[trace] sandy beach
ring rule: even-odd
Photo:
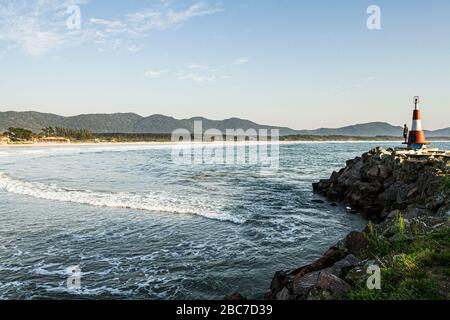
[[[74,142],[65,144],[45,143],[2,144],[0,144],[0,148],[33,148],[51,147],[53,148],[58,147],[65,148],[63,147],[86,146],[140,146],[147,145],[151,146],[160,145],[184,145],[191,144],[195,145],[202,144],[206,145],[231,144],[272,144],[290,145],[297,144],[324,144],[331,143],[335,144],[342,143],[384,143],[401,144],[403,141],[379,141],[375,140],[371,141],[358,140],[352,141],[342,141],[331,140],[327,141],[284,141],[272,142],[268,141],[264,142],[252,141],[242,141],[234,142],[230,141],[220,142],[198,142],[194,141],[190,142],[174,142],[168,141],[162,142],[97,142],[99,143],[91,142]],[[450,141],[438,141],[441,142],[450,142]]]

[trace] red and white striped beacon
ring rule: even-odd
[[[419,107],[420,99],[418,96],[414,96],[414,102],[415,108],[413,112],[413,120],[411,130],[409,133],[408,142],[408,149],[421,149],[430,144],[430,143],[426,141],[424,132],[422,129],[421,119],[421,115]]]

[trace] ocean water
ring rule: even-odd
[[[397,145],[378,143],[306,143],[280,145],[279,170],[270,170],[259,164],[177,164],[172,162],[170,145],[133,145],[0,148],[0,299],[219,299],[236,290],[252,298],[260,298],[268,290],[274,271],[294,268],[311,261],[351,230],[364,228],[365,222],[360,216],[350,214],[345,207],[313,202],[321,197],[313,194],[311,183],[329,175],[345,165],[345,161],[379,145],[389,147]],[[66,286],[73,266],[79,267],[79,287]],[[450,145],[443,142],[437,146],[448,149]],[[212,146],[195,146],[207,149]]]

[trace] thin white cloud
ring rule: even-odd
[[[136,53],[142,51],[142,47],[136,45],[132,45],[128,47],[128,51],[132,53]]]
[[[186,9],[177,11],[167,7],[167,2],[163,9],[147,8],[137,12],[128,15],[128,19],[133,29],[138,33],[144,33],[151,30],[161,30],[180,27],[185,23],[190,20],[197,17],[201,17],[214,14],[223,11],[223,8],[218,5],[211,5],[203,2],[199,2],[190,6]]]
[[[249,63],[249,59],[244,57],[240,58],[239,58],[235,60],[232,64],[233,65],[243,65]]]
[[[145,72],[145,76],[147,77],[158,78],[162,76],[163,74],[167,72],[167,70],[148,70]]]
[[[171,9],[167,12],[166,17],[167,15],[167,21],[170,26],[176,26],[185,22],[195,17],[200,17],[210,15],[223,11],[223,9],[217,5],[212,6],[202,2],[190,6],[187,10],[181,11],[176,11]]]
[[[99,50],[117,49],[121,48],[133,54],[143,49],[135,44],[139,39],[148,35],[152,31],[179,28],[190,20],[196,18],[214,14],[224,10],[221,6],[199,2],[185,8],[174,10],[172,1],[160,1],[160,4],[150,8],[145,8],[137,12],[126,14],[120,19],[110,19],[95,17],[89,17],[83,10],[82,5],[91,0],[17,0],[13,1],[7,0],[0,0],[0,48],[17,48],[30,55],[36,56],[45,54],[64,47],[75,46],[88,43],[97,45]],[[69,16],[66,9],[72,5],[81,5],[82,24],[80,30],[67,29],[66,22]]]
[[[188,65],[187,68],[192,70],[199,69],[206,70],[210,69],[210,66],[208,64],[204,63],[192,63]]]
[[[153,69],[145,71],[145,77],[160,78],[162,74],[168,73],[167,74],[181,81],[190,81],[200,83],[209,83],[233,78],[234,77],[228,73],[231,71],[235,71],[237,65],[244,65],[250,61],[246,58],[240,58],[232,61],[232,62],[215,67],[213,67],[206,61],[188,63],[177,71],[173,72],[167,69],[165,70],[155,70]]]
[[[231,70],[233,70],[238,66],[246,64],[249,62],[249,58],[238,58],[230,63],[226,64],[216,67],[211,67],[207,62],[195,63],[190,63],[183,69],[178,72],[178,79],[183,81],[188,80],[201,83],[202,82],[214,82],[220,80],[227,80],[233,78],[227,73]]]
[[[65,20],[68,17],[64,15],[68,7],[73,4],[80,4],[87,1],[72,1],[42,0],[38,1],[20,0],[14,1],[0,0],[0,45],[11,48],[19,48],[31,55],[42,55],[67,43],[67,39],[66,34],[72,34],[66,27]]]
[[[113,20],[100,19],[96,18],[92,18],[88,20],[91,24],[103,27],[109,32],[115,32],[117,33],[126,31],[126,25],[123,23],[119,21]]]
[[[181,74],[179,77],[179,80],[190,80],[196,82],[202,83],[203,82],[212,82],[216,81],[216,76],[214,75],[207,75],[195,73],[189,73],[185,74]]]

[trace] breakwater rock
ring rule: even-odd
[[[398,151],[376,148],[352,160],[348,161],[345,168],[332,174],[330,178],[313,184],[313,190],[334,202],[346,203],[351,209],[364,215],[370,222],[362,232],[354,231],[329,249],[322,257],[310,264],[288,271],[280,271],[275,274],[266,298],[282,300],[323,299],[450,299],[450,222],[450,153],[436,151],[422,152]],[[381,289],[367,286],[368,278],[379,268],[382,278]]]
[[[376,148],[361,156],[347,162],[347,166],[338,172],[333,172],[330,178],[313,184],[314,191],[332,200],[346,203],[354,210],[360,212],[369,219],[378,222],[382,221],[394,210],[405,210],[405,218],[420,215],[444,215],[450,210],[448,192],[442,188],[450,174],[450,154],[443,152],[420,153],[404,151],[385,150],[381,148]]]

